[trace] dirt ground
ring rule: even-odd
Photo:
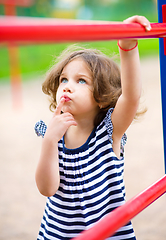
[[[46,198],[39,194],[36,187],[34,178],[36,166],[40,152],[41,138],[37,138],[34,132],[34,123],[42,118],[47,124],[52,114],[49,111],[47,97],[42,93],[41,88],[42,77],[24,83],[22,87],[23,107],[19,110],[14,109],[12,105],[11,90],[9,85],[0,85],[0,240],[31,240],[36,239],[42,216]],[[164,175],[164,164],[162,134],[162,125],[160,95],[159,62],[158,57],[152,57],[147,59],[141,59],[141,64],[143,84],[143,90],[142,105],[147,107],[148,111],[142,119],[138,122],[133,123],[127,132],[128,138],[128,142],[126,148],[126,154],[125,177],[127,196],[127,200],[139,193]],[[133,219],[133,223],[136,235],[138,240],[166,240],[166,209],[165,205],[166,197],[164,194],[163,196]]]

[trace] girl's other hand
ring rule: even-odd
[[[151,30],[151,26],[149,21],[146,17],[142,16],[139,16],[138,15],[130,17],[123,21],[123,23],[127,24],[134,23],[138,23],[142,25],[145,29],[146,31],[150,31]],[[119,45],[122,49],[127,50],[133,49],[135,49],[133,48],[137,46],[137,39],[124,39],[119,41]]]
[[[130,17],[123,21],[123,22],[127,24],[130,23],[138,23],[142,25],[145,29],[146,31],[150,31],[151,30],[151,26],[149,21],[146,17],[142,16],[139,16],[138,15]]]

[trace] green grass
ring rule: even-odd
[[[39,45],[19,46],[19,55],[20,67],[23,80],[25,80],[25,76],[28,74],[32,74],[39,75],[44,74],[49,68],[56,56],[57,56],[70,44],[51,44],[47,45]],[[79,43],[78,46],[83,46],[89,48],[96,48],[102,51],[106,54],[111,55],[117,55],[118,53],[117,41],[105,41],[103,42]],[[158,39],[147,39],[143,40],[139,40],[139,47],[140,57],[152,55],[157,55],[159,50]],[[6,80],[4,81],[9,81],[10,71],[9,66],[8,49],[4,46],[0,46],[0,82]]]

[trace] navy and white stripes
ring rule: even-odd
[[[42,221],[38,239],[51,239],[68,240],[78,235],[82,230],[89,229],[94,224],[114,209],[125,203],[125,190],[123,178],[124,166],[124,162],[123,151],[120,159],[117,158],[112,149],[112,134],[113,128],[111,118],[112,109],[110,109],[105,118],[98,127],[94,129],[84,145],[76,149],[66,149],[64,142],[64,138],[61,139],[58,146],[59,150],[60,185],[58,190],[54,196],[48,198],[47,201],[44,214]],[[131,223],[118,230],[116,234],[108,239],[116,240],[123,239],[130,239],[134,240],[135,238]],[[124,134],[122,141],[122,150],[126,141],[126,137]]]

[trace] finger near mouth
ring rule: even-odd
[[[65,102],[67,102],[71,100],[70,98],[66,96],[63,96],[60,98],[65,100]]]

